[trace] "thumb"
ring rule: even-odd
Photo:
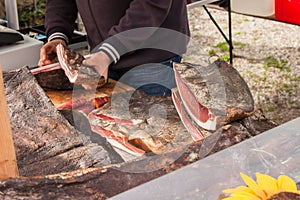
[[[90,63],[89,59],[91,58],[87,58],[83,60],[82,63],[83,65],[87,66],[91,66]]]
[[[88,66],[94,66],[95,64],[95,60],[93,56],[87,56],[89,57],[85,57],[85,58],[82,62],[83,65]]]

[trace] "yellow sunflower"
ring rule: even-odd
[[[242,173],[240,173],[243,180],[247,186],[239,186],[235,188],[223,190],[224,193],[231,194],[230,196],[223,199],[224,200],[300,200],[300,190],[298,190],[295,182],[289,177],[284,175],[280,175],[277,180],[270,176],[260,173],[256,173],[256,177],[257,181],[256,182],[252,179],[246,175]]]

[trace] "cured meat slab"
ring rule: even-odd
[[[226,62],[221,60],[218,60],[208,66],[204,66],[188,63],[174,63],[174,67],[175,78],[178,90],[184,106],[187,112],[192,119],[194,121],[201,127],[207,130],[211,130],[213,131],[225,124],[250,116],[254,111],[254,101],[252,95],[248,86],[237,70]]]
[[[93,67],[87,67],[82,65],[82,61],[86,58],[78,52],[77,52],[69,48],[65,47],[61,44],[59,44],[56,49],[57,53],[57,57],[54,59],[59,61],[58,62],[36,68],[31,70],[32,74],[34,74],[37,79],[39,83],[43,88],[54,89],[62,90],[73,89],[74,84],[83,86],[86,89],[93,90],[102,86],[106,84],[107,81],[101,75],[101,78]]]
[[[154,97],[148,96],[143,92],[138,90],[111,94],[110,101],[101,107],[85,114],[94,133],[96,133],[106,138],[111,143],[114,148],[122,157],[126,161],[132,160],[143,156],[147,156],[153,154],[160,154],[165,153],[189,144],[192,142],[192,139],[181,123],[177,114],[170,96],[160,97]],[[60,107],[60,103],[57,107]]]
[[[126,96],[130,91],[117,95],[112,95],[110,105],[100,113],[110,116],[117,116],[123,119],[147,119],[147,126],[138,127],[150,134],[166,144],[159,154],[155,155],[150,153],[144,156],[129,162],[120,162],[120,164],[105,164],[116,160],[108,153],[111,146],[107,145],[108,150],[103,152],[97,142],[99,135],[91,133],[81,135],[61,116],[52,103],[58,105],[67,101],[72,97],[72,93],[64,91],[51,91],[52,101],[44,93],[28,70],[26,67],[22,70],[5,73],[6,94],[9,102],[11,122],[13,126],[15,143],[17,150],[18,162],[22,177],[14,179],[0,181],[0,198],[11,199],[106,199],[141,184],[171,172],[221,150],[238,143],[273,127],[277,125],[264,118],[261,112],[256,112],[251,116],[220,128],[216,134],[212,134],[200,141],[193,142],[191,136],[183,126],[170,97],[159,98],[153,97],[147,97],[142,93],[136,92],[129,100]],[[105,90],[97,91],[92,97],[112,93],[117,94],[119,90],[111,85]],[[83,115],[78,115],[81,119],[83,130],[86,130],[87,118]],[[82,96],[92,98],[90,93],[82,92]],[[75,116],[73,112],[67,111],[69,116],[68,120]],[[97,163],[102,154],[110,160],[103,159]],[[124,107],[129,110],[124,112]]]
[[[131,162],[127,162],[116,165],[101,167],[84,169],[66,172],[48,176],[25,177],[0,181],[0,197],[7,200],[18,199],[106,199],[120,193],[139,185],[183,167],[221,150],[229,147],[257,134],[274,127],[273,123],[266,119],[258,112],[256,116],[246,118],[240,123],[235,123],[229,126],[225,127],[219,132],[218,137],[214,135],[209,136],[204,140],[192,143],[184,148],[174,150],[162,155],[147,157]],[[242,125],[246,119],[248,124],[253,124],[250,127]]]
[[[108,165],[112,163],[111,153],[112,147],[102,138],[104,141],[102,146],[92,142],[89,137],[79,132],[72,126],[68,122],[55,107],[26,66],[21,69],[3,73],[6,94],[11,124],[17,157],[19,172],[21,176],[44,175],[68,171],[87,167]]]
[[[41,87],[46,89],[61,90],[69,90],[73,89],[74,85],[74,83],[70,83],[69,79],[68,79],[63,70],[64,69],[55,69],[57,70],[48,71],[40,73],[38,73],[34,75],[38,82]]]
[[[107,81],[103,79],[105,78],[100,76],[98,73],[93,67],[89,67],[82,65],[82,61],[86,58],[84,56],[77,52],[69,48],[68,48],[61,44],[58,44],[56,48],[57,55],[60,65],[64,71],[70,82],[73,83],[82,84],[82,86],[86,89],[95,89],[95,88],[103,86],[106,82]]]
[[[128,93],[113,94],[110,103],[106,105],[101,109],[95,111],[95,113],[121,118],[127,120],[141,121],[141,123],[136,123],[136,126],[129,127],[121,121],[116,121],[116,126],[123,134],[127,135],[129,142],[142,149],[147,152],[158,154],[162,154],[187,145],[193,141],[191,137],[184,127],[174,107],[171,96],[158,97],[152,96],[147,96],[144,92],[136,90],[130,97]]]
[[[182,102],[177,90],[176,88],[172,89],[172,99],[179,116],[180,116],[181,121],[187,130],[191,135],[194,141],[198,141],[203,140],[205,136],[204,134],[204,130],[202,129],[190,119],[189,115],[186,113],[185,109],[182,105]]]

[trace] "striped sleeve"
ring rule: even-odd
[[[111,44],[107,43],[103,43],[98,49],[100,51],[102,51],[110,57],[111,61],[114,61],[112,62],[117,63],[120,58],[120,54],[118,52]]]
[[[48,37],[48,42],[53,40],[56,39],[61,39],[65,41],[67,45],[69,42],[69,41],[68,37],[64,34],[59,32],[56,32],[52,34]]]

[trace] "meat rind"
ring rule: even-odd
[[[189,117],[184,109],[183,105],[182,107],[182,102],[181,100],[178,92],[177,89],[172,89],[172,99],[174,103],[174,105],[181,119],[181,121],[187,130],[191,135],[194,141],[200,141],[205,138],[204,137],[203,133],[201,131],[193,122]]]
[[[186,63],[174,63],[174,68],[175,74],[178,72],[180,80],[176,79],[177,87],[178,85],[178,81],[182,81],[194,95],[196,101],[213,113],[214,117],[220,118],[216,120],[216,125],[211,127],[211,130],[215,130],[222,125],[240,119],[244,118],[252,114],[254,110],[254,101],[252,95],[248,86],[237,70],[226,62],[221,60],[218,60],[208,66],[204,67],[196,64]],[[185,96],[186,91],[183,91],[181,87],[178,88],[181,98],[186,105],[188,101],[192,101]],[[191,116],[194,120],[198,117],[193,115]],[[203,127],[203,125],[198,123],[198,125]],[[197,108],[197,105],[193,106]],[[190,115],[193,112],[189,112]]]
[[[182,100],[182,105],[183,103],[184,108],[192,119],[200,126],[205,129],[210,130],[215,130],[217,125],[217,121],[219,117],[214,115],[212,111],[198,102],[196,97],[192,90],[191,90],[187,84],[180,76],[179,72],[176,70],[174,70],[177,87]],[[174,101],[174,104],[176,104],[176,101]]]

